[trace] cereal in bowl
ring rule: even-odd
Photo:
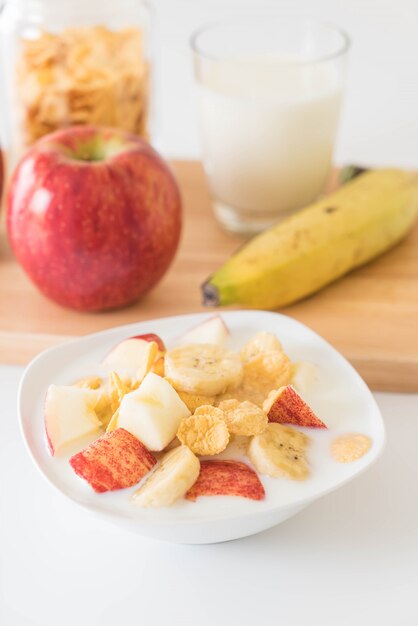
[[[131,499],[132,505],[144,507],[165,507],[207,496],[232,496],[260,500],[267,496],[259,475],[279,480],[307,481],[316,469],[310,462],[313,439],[317,436],[329,437],[333,431],[291,385],[294,367],[277,337],[271,333],[259,332],[237,352],[224,346],[230,334],[226,325],[215,317],[202,324],[200,344],[198,326],[186,334],[194,343],[179,340],[176,346],[166,349],[163,340],[153,333],[126,338],[105,355],[100,367],[107,367],[108,377],[95,373],[78,379],[72,386],[51,385],[47,397],[45,422],[50,452],[65,457],[67,442],[79,446],[79,452],[71,457],[70,463],[77,475],[87,481],[96,492],[136,487]],[[371,446],[370,438],[359,433],[337,437],[332,441],[329,456],[342,463],[354,461],[367,453]],[[83,439],[87,435],[93,440],[83,447]]]

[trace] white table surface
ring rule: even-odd
[[[418,504],[417,489],[418,395],[375,394],[384,414],[388,438],[386,450],[378,462],[365,474],[350,484],[318,501],[297,516],[271,530],[252,537],[223,544],[203,546],[184,546],[157,542],[121,531],[107,522],[99,521],[52,489],[34,469],[20,438],[15,407],[20,368],[0,367],[2,410],[0,420],[0,625],[5,626],[75,626],[117,626],[136,623],[160,626],[170,623],[205,626],[253,626],[257,624],[292,626],[411,626],[418,621]]]
[[[105,522],[99,522],[52,490],[35,471],[19,437],[15,404],[21,368],[0,366],[0,626],[117,626],[134,623],[162,626],[168,623],[205,626],[250,625],[259,624],[289,626],[411,626],[418,621],[418,395],[376,394],[386,422],[389,443],[380,461],[361,478],[317,502],[297,516],[274,529],[244,540],[211,546],[174,546],[126,534]],[[337,162],[358,162],[418,167],[418,38],[416,34],[418,7],[416,0],[353,0],[344,3],[333,0],[286,0],[274,1],[227,0],[154,0],[157,20],[157,146],[165,155],[196,158],[199,154],[194,111],[191,66],[186,37],[200,22],[253,7],[280,8],[284,14],[308,15],[327,19],[345,26],[354,39],[342,124],[336,154]]]

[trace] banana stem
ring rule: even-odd
[[[368,171],[368,169],[360,166],[353,165],[349,165],[342,168],[339,177],[339,181],[341,185],[345,184],[349,182],[358,176]]]
[[[210,284],[208,280],[202,286],[202,294],[203,298],[202,305],[210,307],[216,307],[220,305],[219,291],[217,287]]]

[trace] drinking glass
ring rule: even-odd
[[[203,155],[203,163],[210,187],[215,215],[224,228],[233,232],[249,234],[258,232],[317,198],[323,190],[330,172],[341,104],[347,55],[350,45],[348,36],[338,27],[310,20],[292,20],[270,15],[241,17],[203,26],[192,36],[191,43],[197,87],[198,115]]]

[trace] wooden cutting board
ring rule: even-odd
[[[0,363],[25,364],[41,350],[73,336],[85,334],[118,325],[159,317],[206,310],[201,306],[200,284],[241,245],[243,239],[224,233],[212,217],[208,191],[200,164],[196,162],[175,162],[173,165],[182,190],[185,212],[185,225],[180,248],[173,266],[160,284],[140,302],[124,310],[97,314],[85,314],[64,309],[47,300],[31,284],[15,261],[9,248],[3,227],[0,237]],[[402,243],[381,258],[354,272],[306,300],[285,309],[285,313],[305,323],[328,340],[348,358],[373,390],[418,391],[418,224],[411,235]]]

